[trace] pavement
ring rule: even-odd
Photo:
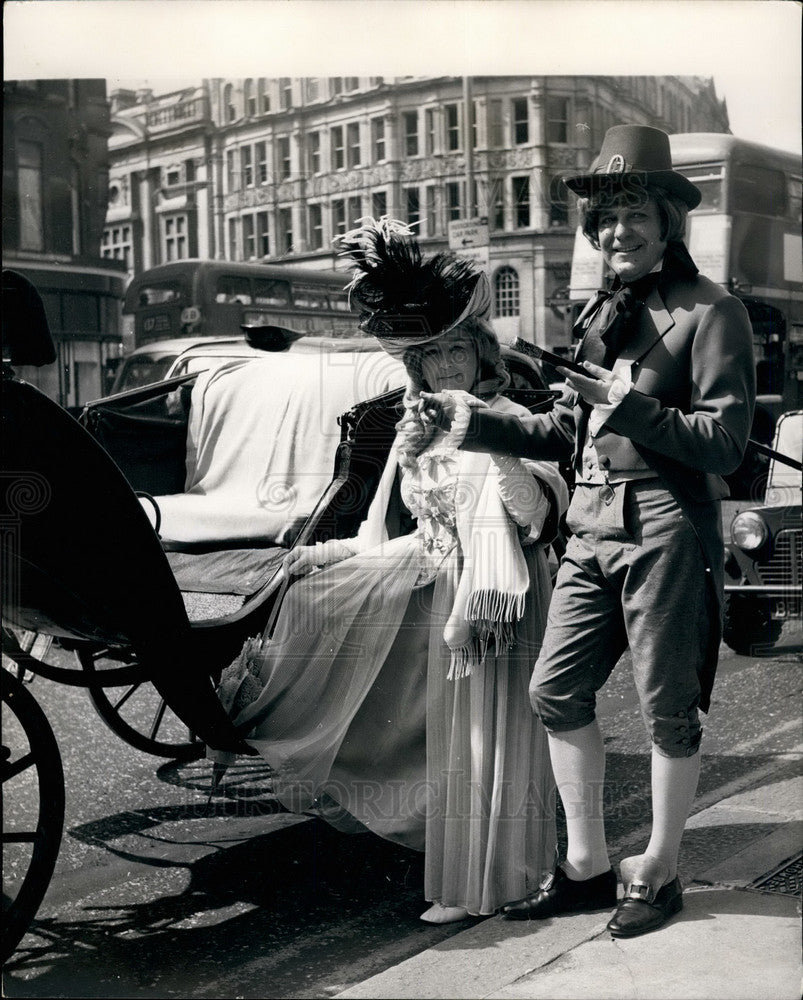
[[[695,870],[679,871],[684,888],[684,909],[657,931],[632,939],[613,939],[605,928],[611,912],[568,914],[542,921],[513,922],[495,916],[478,921],[433,947],[336,995],[338,999],[367,998],[374,1000],[492,998],[496,1000],[583,1000],[664,1000],[669,997],[678,1000],[800,1000],[802,983],[801,944],[800,856],[803,851],[803,775],[738,793],[692,815],[686,831],[738,826],[758,832],[754,840],[708,868],[705,859],[694,862]]]

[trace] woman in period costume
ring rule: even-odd
[[[525,410],[499,394],[509,382],[488,317],[490,302],[488,279],[468,262],[443,253],[424,259],[410,229],[383,217],[341,237],[340,249],[356,266],[350,294],[362,311],[361,324],[388,352],[403,359],[409,378],[396,438],[376,495],[356,537],[292,549],[284,568],[299,579],[289,589],[271,638],[251,640],[222,678],[219,693],[237,726],[272,768],[277,798],[292,811],[314,812],[343,829],[365,829],[425,853],[425,896],[433,904],[421,917],[436,924],[494,912],[505,901],[528,893],[553,860],[555,847],[554,795],[545,732],[530,708],[527,685],[541,642],[551,590],[543,527],[566,509],[568,494],[555,464],[456,451],[457,436],[423,424],[419,411],[421,390],[444,391],[455,401],[456,424],[466,424],[474,407],[523,416]],[[387,525],[401,502],[412,531],[390,538]]]

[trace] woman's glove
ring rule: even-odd
[[[520,459],[511,456],[491,455],[491,467],[497,474],[499,495],[514,522],[521,527],[529,529],[528,537],[535,538],[539,536],[549,510],[549,501],[544,490],[532,473]]]
[[[290,576],[302,576],[306,575],[316,568],[332,564],[348,558],[354,554],[352,550],[344,541],[337,539],[332,539],[325,542],[319,542],[312,545],[302,545],[294,547],[283,560],[283,568]]]

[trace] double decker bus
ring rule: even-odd
[[[673,167],[694,183],[702,192],[702,203],[688,215],[686,245],[701,272],[744,301],[752,323],[758,388],[757,419],[753,437],[770,441],[774,424],[781,412],[803,408],[803,243],[801,233],[803,190],[801,156],[726,134],[710,133],[670,134]],[[576,236],[570,283],[569,322],[573,322],[588,297],[608,280],[602,258],[579,231]]]
[[[350,279],[345,273],[333,271],[317,271],[301,267],[194,259],[183,259],[156,266],[133,278],[127,289],[123,306],[124,321],[123,348],[125,354],[150,343],[176,338],[240,337],[244,326],[279,326],[303,333],[326,334],[330,336],[357,334],[356,318],[350,309],[345,288]]]

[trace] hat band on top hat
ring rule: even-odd
[[[604,193],[613,194],[631,188],[635,195],[640,189],[642,196],[651,189],[660,187],[684,201],[690,210],[697,207],[702,199],[701,191],[683,175],[673,169],[668,134],[659,129],[640,125],[612,126],[606,133],[596,165],[590,173],[562,178],[567,187],[581,197]]]

